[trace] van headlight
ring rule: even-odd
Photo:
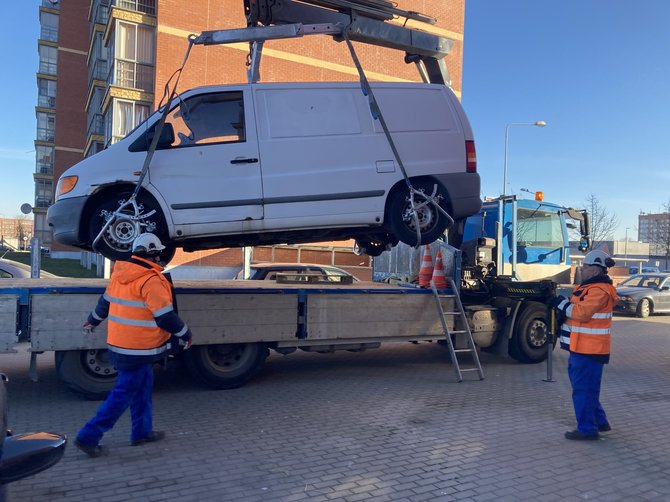
[[[78,180],[78,176],[73,175],[69,176],[61,177],[58,181],[55,193],[56,193],[56,201],[63,195],[68,193],[74,189],[76,185]]]

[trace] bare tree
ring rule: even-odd
[[[665,260],[665,269],[668,270],[668,263],[670,256],[670,200],[663,205],[663,213],[664,217],[657,219],[654,223],[654,228],[650,230],[649,239],[649,243],[651,244],[650,255],[663,256]]]
[[[584,208],[588,211],[590,218],[590,232],[593,250],[597,248],[605,241],[614,239],[614,233],[619,224],[619,219],[615,213],[607,209],[599,200],[596,195],[590,194],[588,198],[584,201]]]

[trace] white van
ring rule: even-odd
[[[103,254],[115,259],[127,257],[132,240],[143,231],[154,231],[173,251],[177,246],[189,250],[245,245],[308,242],[352,238],[369,254],[376,255],[399,241],[414,245],[417,239],[405,181],[378,119],[372,117],[367,98],[357,83],[291,83],[283,84],[248,84],[197,88],[184,93],[174,100],[139,197],[145,219],[118,218],[106,231],[96,248]],[[446,86],[414,83],[375,83],[372,87],[413,186],[431,193],[437,186],[438,201],[457,223],[480,210],[481,201],[472,131],[461,105]],[[58,242],[88,249],[113,211],[133,193],[160,113],[156,112],[119,142],[68,169],[58,181],[55,204],[48,209],[48,221]],[[418,211],[422,244],[432,242],[445,232],[449,220],[430,203]]]

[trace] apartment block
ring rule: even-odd
[[[44,244],[51,245],[56,255],[67,248],[54,243],[45,221],[46,208],[54,201],[55,181],[67,168],[85,157],[93,155],[122,138],[149,115],[162,100],[167,82],[182,63],[188,45],[187,36],[207,30],[245,27],[246,23],[243,0],[192,0],[185,2],[178,0],[42,0],[40,8],[41,33],[39,42],[40,68],[37,76],[39,93],[37,112],[38,122],[36,143],[37,165],[35,176],[35,231]],[[345,44],[334,42],[331,37],[314,36],[266,43],[261,70],[261,81],[358,81],[358,75]],[[202,85],[246,82],[248,44],[233,44],[228,46],[194,47],[181,77],[179,91]],[[398,8],[420,11],[438,19],[436,26],[422,25],[424,29],[450,38],[455,41],[447,63],[456,95],[461,93],[462,53],[465,0],[398,0]],[[405,63],[404,54],[388,49],[357,44],[357,51],[369,79],[373,81],[420,81],[415,65]]]

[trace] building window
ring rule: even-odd
[[[150,110],[150,106],[129,101],[116,100],[114,103],[114,111],[112,127],[112,135],[111,142],[114,143],[125,137],[130,132],[139,124],[148,117]]]
[[[47,74],[52,75],[56,75],[57,71],[57,54],[58,52],[56,47],[49,46],[45,45],[39,45],[39,73]]]
[[[154,29],[151,27],[118,21],[115,39],[115,56],[113,82],[110,83],[123,87],[136,88],[153,92],[154,78]]]
[[[42,112],[37,112],[37,140],[41,141],[54,142],[55,136],[55,114]]]
[[[48,108],[56,108],[56,92],[57,82],[53,80],[38,78],[38,106]]]
[[[40,34],[40,39],[48,41],[55,42],[58,40],[58,34],[59,16],[55,14],[47,12],[42,11],[40,14],[40,23],[41,27]]]
[[[36,172],[40,174],[51,175],[53,174],[54,147],[38,145],[36,148]]]
[[[125,9],[137,11],[152,15],[156,14],[156,0],[116,0],[116,4],[117,6]]]
[[[36,180],[35,189],[35,206],[39,208],[47,208],[51,205],[52,201],[53,189],[53,185],[51,180]]]

